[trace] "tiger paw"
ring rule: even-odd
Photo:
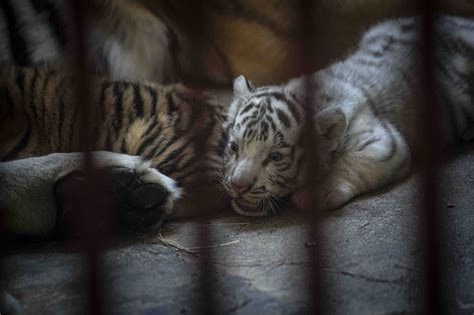
[[[292,201],[294,205],[298,208],[302,210],[321,210],[319,211],[333,210],[337,209],[341,207],[351,199],[350,194],[340,189],[329,190],[323,189],[316,190],[310,189],[304,189],[293,193],[292,197]]]
[[[105,220],[113,220],[121,230],[140,230],[152,226],[160,224],[166,215],[172,212],[176,201],[180,195],[180,190],[172,179],[167,177],[145,164],[138,163],[134,168],[127,164],[123,165],[104,166],[99,163],[100,168],[96,175],[99,182],[101,193],[93,195],[95,208],[102,209],[112,208],[112,215],[94,216],[95,225],[99,228],[105,224]],[[78,226],[72,226],[80,217],[77,212],[84,204],[86,188],[86,182],[85,173],[80,170],[75,170],[58,178],[55,184],[55,196],[58,208],[58,214],[57,229],[63,234],[72,228],[77,230]]]

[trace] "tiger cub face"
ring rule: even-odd
[[[278,209],[283,197],[294,191],[298,185],[299,169],[302,162],[303,148],[301,137],[303,126],[303,108],[293,95],[283,87],[274,86],[255,89],[245,77],[241,76],[234,81],[234,99],[230,107],[224,127],[227,133],[228,138],[224,152],[224,164],[223,185],[232,199],[231,204],[233,208],[237,213],[249,216],[263,216],[275,213]]]

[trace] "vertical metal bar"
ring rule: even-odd
[[[93,126],[97,126],[98,117],[90,101],[91,91],[91,78],[87,69],[87,52],[85,40],[86,28],[86,10],[87,1],[79,0],[71,0],[71,13],[73,17],[73,44],[74,42],[72,64],[76,88],[75,98],[80,120],[80,151],[84,153],[84,157],[86,184],[85,191],[82,192],[84,197],[74,210],[78,212],[78,227],[81,234],[78,246],[80,251],[85,252],[86,266],[85,284],[88,301],[87,312],[91,314],[102,314],[106,311],[104,302],[105,284],[102,280],[103,272],[101,263],[102,255],[101,251],[105,249],[104,241],[107,237],[110,222],[106,222],[105,226],[100,229],[96,223],[103,219],[111,219],[111,196],[104,191],[104,186],[112,183],[106,181],[104,177],[99,175],[95,167],[90,153],[96,146]],[[109,202],[99,204],[99,200],[108,200]]]
[[[208,245],[211,243],[211,235],[210,224],[204,224],[200,227],[199,238],[199,246],[203,247],[201,261],[199,265],[199,277],[200,285],[199,283],[200,294],[199,313],[206,314],[216,314],[217,307],[215,297],[215,285],[213,271],[211,267],[212,259],[213,255],[211,246]]]
[[[439,189],[437,181],[439,168],[441,163],[441,151],[439,139],[443,136],[440,129],[440,103],[436,95],[436,80],[434,67],[436,46],[434,40],[435,0],[422,0],[421,5],[423,10],[422,29],[422,45],[423,97],[420,107],[419,116],[421,120],[419,124],[421,128],[418,141],[418,151],[421,170],[421,194],[422,208],[420,225],[424,252],[422,264],[423,268],[422,278],[424,282],[423,292],[424,296],[422,309],[425,314],[438,314],[443,313],[442,292],[441,281],[443,272],[440,246],[442,237],[439,223]]]
[[[6,209],[0,206],[0,307],[5,309],[6,305],[6,298],[5,293],[7,288],[8,280],[6,272],[5,263],[5,258],[8,252],[6,236],[6,224],[5,217]]]
[[[322,302],[323,298],[322,257],[322,236],[320,232],[320,222],[321,214],[318,210],[318,205],[312,194],[310,201],[313,206],[309,221],[307,238],[311,246],[307,246],[307,252],[311,263],[310,268],[309,284],[307,293],[309,309],[310,313],[317,314],[324,314],[324,308]],[[303,43],[302,52],[300,57],[301,67],[306,75],[304,82],[304,100],[305,108],[310,114],[315,106],[314,90],[314,86],[311,81],[311,77],[307,76],[316,70],[311,67],[316,63],[310,58],[315,58],[316,26],[312,17],[315,11],[315,1],[309,0],[300,0],[300,11],[299,15],[300,19]],[[318,166],[318,144],[315,137],[313,115],[307,114],[305,117],[305,127],[304,136],[306,137],[305,148],[305,153],[308,158],[306,186],[311,187],[318,175],[317,164]]]
[[[216,295],[216,276],[212,265],[214,254],[211,244],[212,240],[212,224],[203,224],[199,226],[198,242],[198,246],[204,248],[201,252],[201,259],[198,267],[199,281],[198,285],[199,293],[197,308],[197,312],[202,314],[209,315],[219,313]],[[200,55],[206,49],[205,45],[208,44],[203,40],[211,31],[210,20],[206,14],[206,8],[208,0],[196,0],[185,4],[187,5],[179,16],[180,21],[177,21],[184,30],[191,41],[195,50],[194,55]],[[198,157],[205,157],[208,146],[207,141],[208,134],[202,132],[201,138],[197,139],[195,155]],[[208,182],[207,178],[203,178],[198,181],[203,183]],[[196,200],[196,204],[201,205],[206,204],[200,200]],[[196,77],[203,77],[198,74]]]

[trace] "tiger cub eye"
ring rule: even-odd
[[[284,156],[280,153],[278,152],[274,152],[270,154],[269,159],[273,161],[280,161],[283,157]]]
[[[229,148],[230,146],[230,150],[235,153],[236,152],[238,151],[239,147],[235,142],[231,142]]]

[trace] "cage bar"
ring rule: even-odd
[[[97,118],[89,98],[92,92],[90,84],[92,79],[88,70],[85,36],[87,31],[86,18],[87,2],[82,0],[71,0],[70,4],[73,21],[73,34],[72,38],[73,48],[73,57],[70,61],[76,84],[75,98],[81,127],[80,140],[80,151],[83,152],[86,183],[85,191],[82,192],[83,200],[76,205],[78,223],[75,227],[79,232],[78,250],[84,253],[85,262],[84,287],[87,298],[87,303],[85,311],[91,314],[101,314],[106,313],[105,299],[106,283],[103,279],[102,252],[105,248],[105,242],[110,234],[111,204],[111,197],[106,188],[111,186],[111,182],[106,179],[103,174],[98,173],[91,154],[96,145],[91,126],[96,125]],[[90,222],[98,222],[102,219],[106,219],[102,230]],[[106,200],[106,203],[99,203],[99,200]]]
[[[323,295],[323,290],[322,260],[323,254],[322,237],[320,229],[321,219],[321,214],[318,210],[318,205],[313,193],[309,198],[312,208],[308,222],[308,228],[306,244],[311,244],[311,246],[307,246],[306,250],[310,262],[309,271],[307,295],[309,312],[313,314],[324,314]],[[315,64],[310,58],[316,58],[316,25],[312,19],[315,9],[315,1],[309,0],[301,0],[299,6],[299,16],[303,41],[300,59],[300,67],[304,72],[304,96],[303,101],[305,110],[311,113],[311,108],[315,106],[314,89],[310,75],[315,69],[311,66]],[[310,187],[314,185],[314,179],[318,178],[318,144],[314,134],[314,124],[313,115],[307,114],[304,121],[305,125],[304,135],[305,139],[305,155],[311,157],[307,162],[307,168],[306,187]]]
[[[422,0],[420,4],[423,12],[422,25],[422,80],[423,96],[419,110],[419,124],[420,128],[417,152],[421,168],[420,190],[421,194],[420,198],[422,209],[419,223],[424,252],[422,260],[421,278],[423,282],[422,291],[424,295],[421,307],[424,314],[443,314],[443,299],[441,283],[443,276],[442,259],[441,254],[442,234],[440,228],[440,214],[439,210],[440,192],[437,180],[439,168],[441,164],[441,140],[443,135],[440,129],[440,103],[435,93],[436,89],[436,74],[434,68],[436,48],[434,31],[436,0]]]

